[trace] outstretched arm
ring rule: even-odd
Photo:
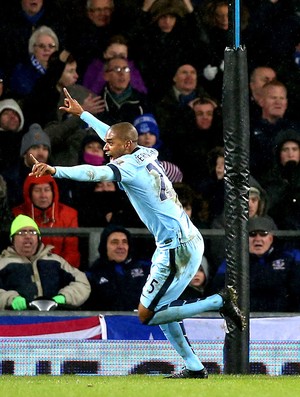
[[[79,116],[82,120],[86,122],[90,127],[94,129],[94,130],[104,142],[106,133],[110,127],[110,126],[104,123],[95,117],[90,113],[84,110],[80,104],[71,96],[66,88],[63,89],[65,95],[64,106],[59,107],[59,109],[64,111],[70,114]]]
[[[34,163],[32,171],[29,175],[39,177],[45,174],[49,174],[54,176],[57,178],[64,178],[79,181],[97,182],[102,181],[115,181],[116,179],[113,171],[110,167],[105,165],[101,166],[93,166],[88,164],[84,164],[75,166],[67,167],[59,167],[61,166],[54,167],[50,166],[45,163],[40,163],[31,153],[31,157]]]

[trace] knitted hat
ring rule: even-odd
[[[258,189],[255,187],[250,187],[249,192],[249,196],[258,196],[256,197],[260,198],[260,193],[259,189]]]
[[[17,132],[18,132],[23,129],[24,123],[24,118],[23,113],[18,103],[13,99],[5,99],[0,101],[0,114],[5,110],[7,109],[12,110],[18,114],[20,120],[20,124],[18,129]]]
[[[182,172],[181,171],[178,166],[170,162],[166,161],[162,161],[160,162],[165,171],[166,176],[167,176],[172,183],[181,182],[182,182],[183,176]]]
[[[183,17],[187,14],[187,10],[184,4],[181,0],[156,0],[150,8],[150,12],[152,16],[154,21],[157,21],[161,16],[168,15],[174,15],[179,17]]]
[[[38,226],[35,221],[31,218],[25,215],[20,214],[14,219],[11,225],[10,232],[10,237],[11,237],[19,230],[25,227],[31,227],[37,231],[39,235],[41,234]]]
[[[31,125],[30,124],[29,130],[22,138],[20,154],[22,156],[33,146],[40,145],[44,145],[48,147],[50,153],[51,149],[51,146],[50,139],[47,133],[44,132],[39,124],[35,123]]]
[[[286,129],[288,130],[281,130],[277,135],[275,140],[275,144],[277,149],[280,150],[283,144],[288,141],[292,141],[297,142],[300,147],[300,132],[296,130],[290,129]]]
[[[158,139],[159,137],[159,130],[158,125],[153,115],[153,114],[148,113],[150,114],[144,114],[140,116],[139,116],[135,119],[133,124],[137,131],[139,135],[143,134],[148,133],[154,134]]]
[[[248,230],[249,232],[256,231],[266,231],[268,232],[273,231],[278,229],[272,218],[266,216],[264,217],[254,217],[249,219]]]

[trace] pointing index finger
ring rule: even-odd
[[[30,156],[36,165],[37,164],[40,162],[33,156],[34,155],[30,153]]]
[[[64,93],[65,95],[68,99],[72,99],[71,95],[70,94],[67,89],[68,88],[63,88]]]

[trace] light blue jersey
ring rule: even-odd
[[[162,248],[173,248],[177,247],[182,243],[188,241],[199,233],[197,229],[190,220],[179,201],[171,183],[165,174],[164,170],[157,159],[158,153],[155,149],[138,146],[133,153],[124,155],[112,161],[107,166],[100,166],[82,165],[74,167],[56,167],[56,172],[55,176],[61,178],[70,178],[82,181],[117,181],[119,185],[126,193],[129,199],[139,216],[150,232],[154,235],[157,247]],[[84,111],[81,118],[89,124],[98,134],[103,140],[109,127],[88,113]]]

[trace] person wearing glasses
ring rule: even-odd
[[[86,0],[85,4],[85,8],[81,14],[74,17],[67,26],[66,43],[65,48],[74,56],[78,63],[78,72],[80,76],[84,76],[88,66],[92,61],[100,56],[104,52],[108,39],[117,34],[123,34],[128,36],[128,32],[132,18],[126,8],[126,5],[122,6],[112,0]]]
[[[37,82],[46,72],[50,56],[59,49],[59,40],[54,30],[47,26],[41,26],[32,33],[28,43],[28,59],[19,63],[13,68],[10,80],[10,88],[13,98],[22,99],[32,92]]]
[[[0,31],[1,37],[5,38],[2,44],[3,52],[1,52],[1,63],[4,67],[8,81],[12,70],[18,63],[23,62],[28,59],[28,42],[33,32],[42,26],[47,26],[53,30],[58,37],[60,43],[64,42],[66,24],[66,20],[69,16],[69,13],[62,13],[62,1],[58,0],[19,0],[8,2],[6,6],[1,7],[1,18]]]
[[[70,308],[78,308],[89,298],[91,287],[85,274],[72,266],[62,257],[52,252],[52,246],[43,244],[41,240],[41,233],[38,226],[32,218],[24,215],[19,215],[11,222],[10,233],[11,245],[6,248],[2,253],[0,260],[0,310],[25,310],[29,308],[29,303],[37,298],[52,299],[63,309]]]
[[[300,250],[294,249],[293,250],[285,249],[275,235],[277,227],[272,218],[268,216],[257,216],[249,219],[248,227],[249,237],[249,263],[250,305],[250,311],[255,312],[288,312],[299,311],[300,293]],[[221,265],[212,283],[210,293],[218,289],[220,285],[224,282],[225,276],[226,262],[224,261]]]
[[[37,177],[47,174],[60,178],[68,178],[80,181],[116,181],[125,192],[140,218],[155,239],[156,250],[153,254],[149,277],[143,287],[138,308],[138,313],[141,323],[147,325],[159,325],[168,340],[185,361],[186,369],[169,377],[173,378],[207,378],[208,374],[203,364],[193,350],[184,334],[179,322],[183,319],[196,315],[205,311],[218,310],[226,320],[231,320],[241,332],[245,326],[245,318],[235,303],[237,298],[233,288],[228,287],[214,295],[201,300],[181,301],[178,298],[195,274],[199,267],[204,249],[203,239],[199,231],[193,224],[180,203],[171,182],[157,160],[158,152],[153,148],[148,148],[137,145],[138,133],[134,126],[127,122],[118,123],[110,127],[87,112],[70,95],[65,88],[66,99],[62,110],[77,116],[86,121],[97,133],[101,139],[105,141],[104,151],[110,158],[109,164],[100,166],[94,166],[86,164],[72,167],[52,167],[45,163],[41,163],[32,156],[35,163],[30,175]],[[128,67],[125,65],[114,65],[114,67]]]
[[[128,122],[133,123],[135,118],[146,113],[151,113],[151,107],[147,95],[140,92],[133,88],[131,84],[131,71],[128,60],[122,57],[115,57],[106,61],[104,67],[104,79],[106,83],[100,94],[105,103],[105,110],[97,116],[101,119],[100,120],[110,125],[120,122]]]

